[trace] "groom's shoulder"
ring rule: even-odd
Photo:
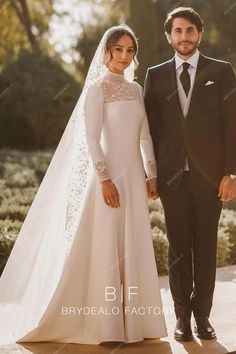
[[[229,62],[221,59],[214,58],[204,55],[201,52],[201,56],[204,61],[209,65],[219,70],[222,69],[224,69],[233,65]]]
[[[169,68],[170,65],[173,64],[174,58],[173,58],[169,60],[156,65],[148,68],[148,72],[151,73],[157,73],[163,71],[164,71],[168,68]]]

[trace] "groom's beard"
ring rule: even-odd
[[[175,45],[172,44],[172,45],[176,52],[181,55],[188,56],[194,53],[198,47],[199,43],[187,42],[182,42]],[[186,48],[185,46],[186,44]]]

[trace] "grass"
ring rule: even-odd
[[[8,149],[0,149],[0,273],[1,273],[13,246],[26,215],[46,171],[53,154],[53,150],[23,151]],[[236,264],[236,200],[224,205],[219,225],[219,231],[217,255],[217,266],[223,266],[230,264]],[[150,214],[150,219],[153,236],[153,241],[157,267],[160,275],[168,273],[167,258],[168,242],[166,236],[166,229],[163,209],[159,200],[149,204]]]

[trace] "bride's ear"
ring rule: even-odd
[[[108,65],[108,64],[110,61],[111,60],[112,56],[110,51],[108,51],[107,53],[106,51],[105,58],[105,63],[107,67]]]

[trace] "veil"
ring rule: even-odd
[[[88,71],[83,90],[76,104],[42,181],[31,205],[17,238],[0,279],[0,345],[10,344],[25,336],[30,331],[36,327],[48,305],[59,281],[70,251],[83,208],[83,201],[86,195],[90,173],[94,172],[89,154],[84,121],[84,103],[89,88],[107,72],[107,67],[105,63],[106,43],[108,36],[114,31],[121,28],[131,31],[124,23],[110,28],[105,32],[98,46]],[[125,71],[125,76],[128,81],[132,81],[134,77],[134,61]]]

